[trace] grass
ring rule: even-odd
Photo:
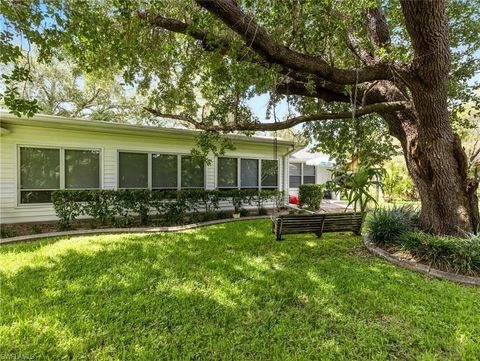
[[[366,253],[358,236],[330,234],[319,240],[312,236],[292,236],[281,242],[275,242],[268,221],[245,221],[172,234],[144,235],[109,235],[69,238],[4,246],[0,248],[1,297],[0,302],[0,358],[113,360],[209,359],[265,359],[380,360],[384,359],[455,360],[480,359],[480,290],[422,276],[384,262]]]

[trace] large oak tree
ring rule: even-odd
[[[422,205],[420,221],[424,228],[436,233],[457,235],[477,230],[479,223],[478,200],[476,195],[477,181],[467,177],[467,157],[452,127],[457,108],[471,96],[467,81],[478,70],[479,26],[478,1],[412,0],[388,1],[374,0],[236,1],[232,0],[158,1],[67,1],[51,0],[44,4],[33,1],[4,2],[1,9],[12,34],[2,35],[2,45],[11,56],[4,56],[4,61],[15,62],[20,56],[15,50],[13,34],[18,32],[38,46],[40,54],[46,61],[54,54],[69,54],[86,71],[100,68],[124,71],[125,82],[139,85],[139,89],[149,89],[152,95],[149,110],[156,115],[186,122],[209,133],[234,131],[279,130],[302,124],[314,124],[358,118],[357,126],[362,127],[362,116],[376,114],[384,120],[390,134],[400,142],[410,174],[419,192]],[[266,92],[272,93],[272,103],[286,97],[298,115],[269,123],[261,123],[253,116],[246,103],[247,98]],[[28,108],[29,103],[20,101],[12,85],[5,93],[13,108]],[[16,74],[11,82],[25,78]]]

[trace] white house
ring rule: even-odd
[[[335,164],[326,153],[315,152],[311,152],[304,148],[293,152],[289,157],[289,194],[291,195],[298,196],[299,186],[302,184],[323,184],[331,179],[331,170]],[[325,193],[325,198],[334,199],[339,199],[339,194],[329,192],[327,189]]]
[[[249,137],[241,135],[227,135],[234,143],[235,149],[220,157],[211,156],[209,164],[199,164],[194,162],[190,155],[197,131],[193,130],[151,127],[42,115],[37,115],[31,118],[20,117],[1,111],[0,198],[0,223],[35,222],[55,220],[56,216],[50,200],[52,191],[60,189],[174,189],[197,188],[211,189],[240,188],[279,189],[289,195],[289,181],[297,178],[289,178],[289,159],[295,148],[291,141],[278,140],[275,148],[273,138],[263,137]],[[321,166],[315,165],[315,182],[321,183],[328,178]],[[309,164],[305,164],[300,173],[303,177],[300,182],[311,181]],[[303,164],[303,158],[295,157],[292,164]]]

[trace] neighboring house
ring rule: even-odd
[[[294,152],[290,155],[289,166],[289,195],[298,196],[299,186],[302,184],[323,184],[331,179],[331,170],[335,163],[331,161],[329,156],[323,153],[315,152],[310,152],[305,148]],[[325,198],[334,199],[339,199],[339,194],[326,190],[325,194]]]
[[[316,159],[304,151],[295,152],[291,165],[300,166],[302,179],[289,178],[289,159],[295,145],[290,141],[278,140],[276,148],[272,137],[249,137],[242,135],[227,135],[234,143],[235,149],[220,157],[211,156],[209,164],[199,164],[193,161],[189,151],[194,147],[197,131],[193,130],[151,127],[40,115],[29,118],[20,118],[6,112],[0,112],[1,125],[0,186],[0,223],[37,222],[57,220],[51,201],[52,192],[59,189],[187,189],[195,188],[212,189],[246,188],[255,189],[278,189],[285,192],[285,202],[293,188],[289,189],[289,179],[297,183],[310,182],[322,183],[330,178],[323,163],[314,164],[314,172],[308,165]]]

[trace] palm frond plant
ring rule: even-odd
[[[348,169],[345,165],[341,165],[332,171],[332,180],[328,182],[327,188],[337,192],[341,192],[346,195],[348,203],[347,208],[353,205],[355,211],[365,212],[370,202],[376,208],[378,204],[376,197],[371,193],[373,189],[383,189],[382,180],[385,174],[385,170],[367,161],[358,165],[355,170]]]

